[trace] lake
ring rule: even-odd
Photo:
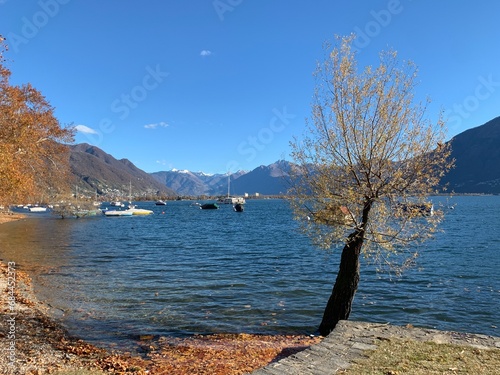
[[[231,205],[222,205],[219,210],[201,210],[188,201],[168,202],[167,206],[156,206],[151,202],[140,202],[139,207],[154,210],[154,215],[126,217],[103,217],[64,220],[45,215],[0,226],[0,257],[4,262],[13,261],[33,276],[37,296],[52,307],[51,312],[73,334],[93,343],[107,347],[133,350],[139,335],[186,336],[194,334],[223,333],[300,334],[315,333],[335,279],[340,256],[338,252],[329,253],[313,247],[308,239],[300,233],[285,200],[248,200],[243,213],[233,212]],[[376,267],[362,259],[361,280],[350,319],[478,333],[500,336],[500,200],[500,196],[458,196],[453,198],[435,197],[433,203],[451,206],[441,227],[444,231],[420,247],[416,266],[399,277],[377,272]]]

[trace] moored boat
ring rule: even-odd
[[[80,218],[92,216],[96,216],[102,214],[102,211],[97,209],[93,210],[85,209],[80,209],[73,212],[74,216],[77,216],[75,217]]]
[[[231,204],[233,205],[238,204],[242,204],[246,203],[245,199],[242,197],[234,197],[230,195],[230,177],[228,174],[228,183],[227,196],[225,197],[220,197],[217,201],[218,204]]]
[[[217,209],[220,207],[216,204],[218,203],[205,203],[200,206],[201,209]]]
[[[30,212],[45,212],[47,211],[47,207],[45,207],[33,206],[28,208]]]
[[[131,208],[130,208],[126,211],[131,211],[132,213],[132,215],[148,215],[153,214],[153,212],[152,210],[142,209],[133,207]]]
[[[103,211],[105,216],[131,216],[133,215],[132,211],[128,210],[106,210],[104,211]]]
[[[222,197],[217,200],[217,203],[222,204],[234,204],[232,205],[238,204],[242,204],[246,203],[245,199],[242,197],[234,197],[228,196],[226,197]]]

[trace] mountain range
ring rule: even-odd
[[[444,183],[448,183],[451,190],[458,193],[500,194],[500,116],[480,126],[469,129],[459,134],[450,140],[452,148],[452,156],[455,160],[455,168],[448,173],[443,180]]]
[[[71,145],[70,163],[72,172],[78,181],[78,186],[85,191],[110,196],[127,196],[131,192],[134,197],[140,195],[144,197],[207,196],[227,195],[228,191],[232,195],[256,194],[265,195],[281,195],[287,192],[286,176],[291,164],[287,161],[281,160],[267,166],[260,166],[251,171],[239,171],[230,175],[224,174],[209,175],[202,172],[195,172],[184,170],[176,170],[147,173],[139,169],[127,159],[118,160],[97,147],[86,144]],[[500,116],[482,125],[459,134],[450,140],[452,148],[452,156],[455,160],[455,168],[446,175],[442,182],[448,184],[448,190],[462,194],[500,194]]]
[[[288,162],[282,160],[274,163],[268,166],[261,166],[249,172],[241,171],[228,175],[219,174],[209,175],[202,172],[191,172],[186,170],[182,171],[176,170],[151,173],[157,180],[174,190],[181,195],[193,196],[206,195],[214,196],[215,195],[244,195],[245,193],[253,195],[257,193],[265,195],[277,195],[284,194],[287,190],[284,178],[290,167]]]
[[[136,167],[133,163],[126,159],[118,160],[97,147],[84,143],[70,146],[70,167],[80,192],[85,192],[91,195],[95,193],[112,197],[126,197],[130,195],[136,196],[140,195],[145,196],[177,196],[176,192],[159,182],[149,174]]]

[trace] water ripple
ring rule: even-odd
[[[279,200],[249,201],[244,214],[236,214],[226,205],[215,211],[199,210],[185,202],[169,202],[168,207],[154,208],[156,215],[114,219],[104,217],[86,220],[27,220],[2,226],[0,255],[4,259],[18,263],[35,274],[36,289],[42,298],[65,313],[62,319],[72,333],[94,342],[112,346],[133,344],[137,335],[148,333],[159,335],[181,335],[220,332],[287,333],[311,333],[316,330],[335,279],[339,253],[329,255],[312,247],[308,239],[300,234],[286,202]],[[350,319],[421,326],[498,335],[497,325],[500,320],[499,246],[500,222],[497,218],[500,207],[500,197],[455,197],[456,209],[449,211],[443,225],[444,233],[420,247],[417,267],[406,272],[401,278],[377,273],[375,266],[362,261],[361,280]]]

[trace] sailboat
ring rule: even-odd
[[[241,204],[239,205],[246,203],[245,199],[242,197],[231,197],[230,194],[230,176],[228,172],[228,186],[227,195],[226,197],[222,197],[217,200],[217,203],[222,204],[231,204],[235,205],[236,204]]]
[[[136,206],[132,204],[131,187],[131,183],[130,181],[129,190],[129,205],[127,209],[125,210],[105,210],[104,213],[107,216],[122,216],[143,215],[148,215],[153,214],[153,210],[140,209],[136,207]]]
[[[76,188],[75,199],[75,208],[72,214],[78,218],[79,218],[91,216],[97,216],[95,215],[101,214],[102,211],[98,209],[91,209],[89,204],[86,204],[85,202],[81,205],[79,202],[79,189],[77,184]]]
[[[129,194],[129,205],[127,210],[125,211],[130,212],[132,212],[132,215],[148,215],[153,214],[153,211],[151,210],[137,208],[136,206],[132,204],[131,187],[131,183],[130,181]]]

